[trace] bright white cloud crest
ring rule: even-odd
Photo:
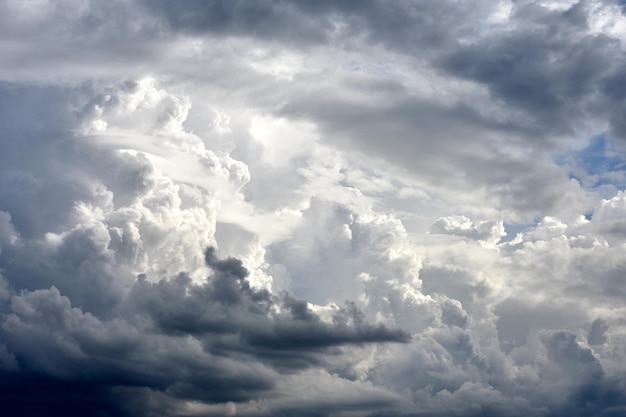
[[[626,204],[623,151],[626,93],[623,3],[601,0],[562,2],[516,1],[442,2],[213,1],[99,2],[71,1],[3,2],[0,6],[0,139],[0,406],[15,413],[37,415],[187,416],[191,415],[296,416],[613,416],[626,414],[626,257]]]

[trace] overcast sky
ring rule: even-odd
[[[478,417],[626,416],[626,6],[619,0],[110,0],[0,0],[0,408],[9,415],[159,417],[193,416]]]

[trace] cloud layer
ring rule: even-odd
[[[626,225],[624,92],[626,21],[621,3],[607,0],[554,1],[357,1],[96,1],[4,1],[0,6],[0,324],[0,406],[16,415],[191,416],[617,416],[626,413],[625,263]]]

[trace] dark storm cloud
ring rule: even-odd
[[[192,33],[210,33],[226,36],[254,37],[295,45],[323,44],[331,38],[349,42],[348,37],[365,36],[370,42],[394,49],[414,52],[416,48],[423,50],[444,47],[455,43],[454,35],[470,32],[471,24],[461,18],[475,15],[491,7],[488,2],[475,2],[471,5],[452,1],[442,1],[438,2],[402,0],[391,3],[378,0],[350,1],[339,1],[325,0],[317,1],[303,0],[260,1],[256,2],[212,0],[206,1],[160,0],[143,2],[146,10],[167,22],[171,30]],[[337,23],[343,26],[340,38],[334,37]]]
[[[156,1],[145,1],[144,6],[148,12],[152,13],[165,20],[171,30],[189,33],[210,33],[223,36],[242,36],[298,43],[302,44],[323,42],[325,38],[325,31],[330,30],[328,21],[312,19],[301,12],[297,2],[282,1],[276,2],[263,0],[257,2],[212,0],[208,1],[196,0],[187,1],[173,0],[160,0]]]
[[[278,297],[272,295],[266,290],[254,290],[246,279],[248,273],[239,260],[232,258],[221,260],[216,258],[214,249],[210,248],[206,252],[207,264],[215,271],[206,284],[193,285],[188,277],[180,274],[176,279],[151,283],[141,278],[131,291],[131,304],[142,306],[160,331],[170,334],[192,334],[205,339],[207,349],[221,353],[236,352],[269,360],[282,368],[289,367],[291,362],[298,367],[319,362],[319,358],[312,354],[336,346],[383,342],[408,342],[409,335],[400,330],[390,329],[381,325],[374,326],[366,322],[362,313],[352,304],[333,313],[332,323],[326,323],[308,308],[307,303],[286,293]]]
[[[566,11],[549,11],[533,3],[515,6],[509,23],[514,29],[504,35],[488,36],[468,45],[461,45],[443,53],[443,58],[438,59],[438,66],[452,75],[476,81],[487,86],[495,99],[503,100],[509,106],[520,109],[532,117],[533,123],[544,132],[573,134],[578,125],[578,121],[591,114],[596,115],[606,110],[607,99],[611,94],[597,102],[595,97],[609,81],[608,75],[617,67],[622,72],[623,53],[619,41],[602,34],[586,35],[587,19],[584,2],[579,2]]]
[[[0,372],[0,383],[6,387],[9,380],[16,381],[3,392],[0,402],[5,406],[17,408],[28,397],[28,409],[34,412],[49,407],[51,415],[61,411],[91,413],[97,411],[106,415],[124,415],[125,407],[133,407],[133,402],[115,407],[116,399],[124,397],[125,387],[146,388],[164,393],[173,408],[177,399],[196,400],[210,403],[243,402],[270,394],[277,377],[276,371],[290,371],[323,365],[323,355],[330,348],[371,343],[408,342],[408,335],[402,331],[367,323],[360,312],[352,304],[336,311],[331,322],[325,322],[308,308],[306,303],[287,294],[277,297],[264,290],[254,290],[246,279],[248,272],[236,258],[218,259],[213,248],[206,250],[206,263],[214,271],[205,284],[193,284],[184,273],[173,279],[151,283],[141,276],[131,289],[128,298],[102,314],[107,319],[100,319],[73,306],[69,298],[61,294],[55,287],[15,294],[5,306],[0,339],[8,348],[5,369]],[[20,288],[20,279],[9,272],[6,276],[12,288]],[[74,296],[85,304],[88,311],[90,300]],[[141,411],[139,415],[148,415],[149,406]],[[27,396],[26,390],[41,389]],[[19,366],[11,365],[12,357]]]

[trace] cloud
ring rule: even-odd
[[[182,274],[174,281],[161,281],[152,285],[143,278],[131,290],[131,303],[145,307],[157,327],[166,333],[209,334],[238,334],[238,339],[235,346],[230,347],[218,342],[219,349],[253,351],[258,348],[270,355],[278,355],[283,349],[296,356],[301,352],[346,344],[357,344],[379,342],[406,342],[409,335],[399,330],[388,329],[382,325],[374,326],[367,323],[362,314],[352,303],[344,309],[339,309],[332,314],[332,326],[324,322],[307,306],[306,301],[297,299],[284,292],[277,300],[266,290],[254,290],[247,280],[248,272],[236,258],[216,259],[214,248],[208,248],[205,254],[206,263],[216,272],[209,283],[203,286],[190,286],[191,280]]]
[[[482,223],[478,225],[474,225],[471,220],[464,216],[453,216],[451,217],[438,219],[431,227],[431,232],[434,233],[458,235],[480,240],[491,240],[495,239],[496,243],[504,234],[504,229],[502,223],[490,222]]]
[[[324,321],[308,308],[307,303],[284,293],[280,297],[272,297],[266,290],[253,290],[246,279],[248,271],[234,258],[216,259],[213,247],[205,251],[207,264],[214,271],[205,284],[194,285],[184,273],[174,279],[149,283],[143,275],[131,287],[127,297],[113,310],[110,310],[108,319],[102,319],[73,306],[69,298],[63,295],[54,286],[47,290],[36,290],[12,295],[1,332],[9,350],[3,355],[3,379],[16,378],[18,383],[10,388],[15,402],[33,388],[52,386],[53,391],[29,396],[34,409],[45,406],[51,399],[71,410],[109,412],[121,392],[146,388],[163,394],[159,394],[174,410],[178,400],[194,400],[207,403],[243,402],[259,398],[264,393],[270,392],[284,372],[323,366],[323,356],[328,348],[371,343],[407,342],[409,336],[402,331],[368,323],[354,305],[334,311],[330,322]],[[113,413],[132,413],[122,407]],[[77,404],[74,399],[81,396],[87,396]],[[111,317],[113,311],[121,312]]]
[[[7,151],[14,159],[3,167],[4,193],[17,193],[22,200],[4,199],[1,230],[3,279],[2,361],[4,381],[17,380],[5,405],[18,408],[28,392],[41,387],[42,396],[30,397],[30,412],[101,412],[116,415],[148,415],[162,408],[174,415],[189,413],[189,400],[203,404],[244,403],[271,396],[280,380],[312,368],[327,374],[326,355],[338,356],[346,349],[370,344],[409,341],[409,333],[381,324],[371,324],[354,304],[326,309],[324,318],[310,308],[308,303],[285,292],[274,294],[248,280],[261,277],[260,270],[251,275],[238,258],[219,259],[214,249],[202,253],[197,245],[212,243],[217,220],[211,186],[182,182],[169,165],[160,165],[150,141],[159,141],[192,163],[199,161],[198,169],[222,182],[223,191],[235,192],[245,166],[203,150],[200,139],[183,131],[176,115],[185,113],[185,103],[147,83],[132,83],[91,98],[89,89],[52,90],[52,97],[37,88],[21,97],[14,96],[20,113],[26,111],[30,93],[39,98],[31,110],[44,112],[56,93],[66,98],[67,108],[56,109],[63,113],[74,107],[76,119],[68,118],[53,135],[29,134],[31,127],[15,118],[10,125],[18,137],[32,138],[35,151],[46,158],[23,151],[19,142],[11,142]],[[39,190],[52,189],[50,193],[22,193],[16,179],[17,167]],[[379,408],[395,402],[394,396],[380,391],[370,407]],[[360,388],[349,381],[339,383],[347,394]],[[148,402],[150,396],[158,396],[158,406]],[[30,157],[43,162],[31,166]],[[269,409],[291,406],[277,403]],[[103,129],[113,135],[101,137]],[[214,272],[205,280],[207,268]],[[68,151],[55,156],[58,148]],[[163,169],[175,178],[164,175]]]
[[[210,1],[100,2],[64,0],[2,3],[0,11],[0,235],[0,404],[16,414],[42,415],[447,416],[566,416],[621,415],[625,411],[624,269],[623,114],[625,19],[618,1],[420,1]]]

